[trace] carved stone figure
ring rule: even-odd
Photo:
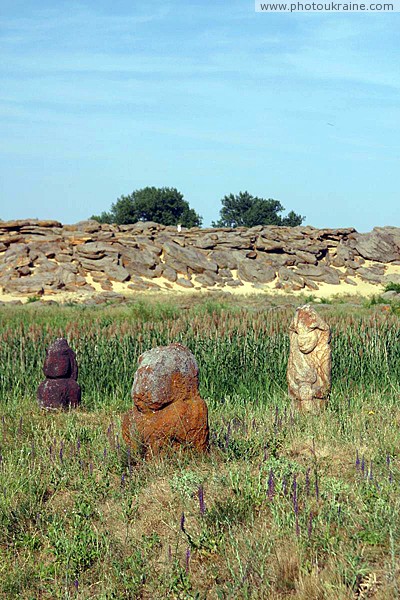
[[[75,407],[79,405],[81,400],[81,389],[77,382],[78,370],[75,354],[64,338],[58,338],[50,347],[47,352],[43,369],[46,379],[39,386],[37,394],[39,404],[42,408],[49,409],[53,409]]]
[[[207,405],[199,395],[198,366],[193,354],[184,346],[178,343],[163,347],[157,347],[143,353],[139,359],[139,367],[135,375],[132,390],[133,408],[124,415],[122,426],[123,438],[129,446],[136,450],[142,448],[147,457],[158,454],[167,448],[176,447],[190,447],[202,452],[207,451],[209,438],[208,415]]]
[[[329,326],[316,312],[311,306],[306,305],[298,308],[289,328],[290,334],[290,350],[287,373],[289,394],[298,408],[305,411],[318,412],[325,404],[329,397],[331,386],[331,363],[330,330]]]

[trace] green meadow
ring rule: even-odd
[[[0,307],[0,598],[9,599],[281,599],[322,600],[391,599],[399,597],[400,509],[400,310],[372,302],[316,304],[316,308],[332,328],[332,395],[326,410],[320,415],[303,415],[293,410],[287,394],[286,369],[289,350],[288,326],[296,307],[307,299],[274,300],[262,294],[245,300],[221,296],[199,300],[184,298],[173,300],[146,295],[131,304],[100,307],[45,305],[41,302]],[[121,437],[121,416],[131,405],[130,391],[139,355],[152,347],[178,341],[189,347],[199,363],[201,395],[208,403],[211,438],[209,454],[202,456],[187,452],[169,454],[147,462],[127,448]],[[77,354],[83,403],[79,409],[63,413],[40,411],[35,398],[47,346],[63,335]]]

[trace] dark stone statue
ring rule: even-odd
[[[81,389],[77,382],[78,370],[75,354],[64,338],[58,338],[50,347],[47,351],[43,369],[46,379],[39,386],[37,395],[40,406],[45,409],[65,409],[78,406],[81,401]]]

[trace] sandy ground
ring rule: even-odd
[[[276,296],[285,296],[289,294],[293,296],[310,295],[316,298],[329,298],[343,296],[356,296],[367,297],[380,294],[385,289],[383,285],[369,283],[356,276],[348,278],[356,285],[342,282],[338,285],[323,283],[318,283],[319,289],[315,290],[305,289],[293,292],[289,292],[275,288],[275,281],[267,284],[257,284],[245,283],[241,286],[234,287],[226,286],[222,288],[215,286],[211,288],[202,288],[195,284],[195,288],[185,288],[175,283],[171,283],[163,278],[144,279],[142,280],[157,284],[160,288],[157,292],[168,294],[204,294],[217,291],[243,296],[263,293]],[[72,301],[83,301],[92,295],[87,292],[78,293],[72,292],[59,292],[44,295],[41,300],[45,301],[54,300],[62,303]],[[132,298],[145,292],[139,292],[129,289],[130,282],[124,283],[113,282],[113,291]],[[0,302],[10,302],[19,300],[24,303],[28,302],[28,297],[9,294],[0,294]],[[400,265],[387,265],[385,275],[395,274],[400,275]],[[103,292],[100,284],[93,281],[89,274],[86,281],[99,293]],[[233,277],[237,280],[237,273],[233,270]],[[366,261],[365,266],[373,264]],[[154,289],[149,291],[154,294]]]

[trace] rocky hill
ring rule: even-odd
[[[130,291],[162,288],[233,288],[246,282],[258,287],[271,283],[274,288],[291,291],[302,290],[316,290],[321,283],[338,285],[342,282],[353,284],[360,279],[377,285],[391,281],[400,283],[400,274],[387,274],[388,265],[400,265],[400,228],[391,227],[375,228],[371,233],[361,234],[352,228],[334,229],[318,229],[308,226],[295,227],[259,226],[251,228],[182,229],[179,233],[176,227],[167,227],[151,222],[139,222],[133,225],[119,226],[87,221],[65,226],[55,221],[31,220],[0,222],[0,283],[3,293],[22,296],[78,292],[112,291],[114,282],[124,282]]]

